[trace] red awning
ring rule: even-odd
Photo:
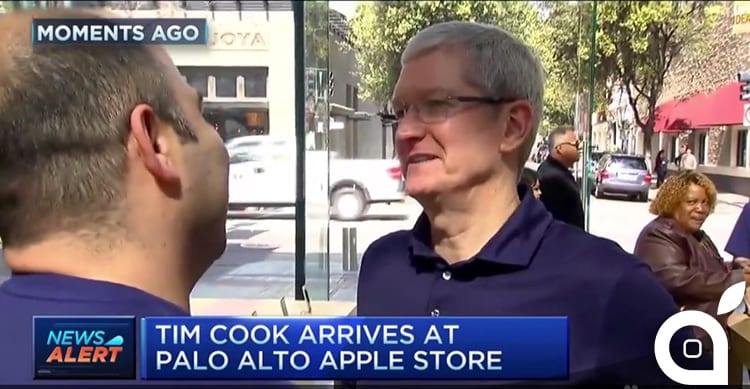
[[[682,100],[670,111],[669,118],[667,125],[667,130],[678,131],[696,128],[696,121],[702,117],[709,98],[704,94],[696,94],[684,100]]]
[[[657,106],[655,110],[655,119],[654,132],[669,132],[667,129],[667,124],[669,119],[669,115],[672,109],[677,105],[678,101],[672,100]]]
[[[677,132],[688,129],[695,128],[695,121],[703,115],[701,113],[706,105],[708,97],[703,94],[698,94],[682,100],[671,100],[656,107],[656,119],[654,129],[655,132]]]
[[[695,128],[703,128],[727,125],[741,125],[743,122],[744,102],[739,99],[740,91],[740,82],[733,82],[722,86],[708,95],[704,106],[693,124]]]

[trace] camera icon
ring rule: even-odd
[[[683,342],[683,357],[690,359],[696,359],[702,357],[702,342],[697,339],[688,339]],[[696,345],[692,347],[689,345]]]

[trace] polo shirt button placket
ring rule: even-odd
[[[442,278],[447,281],[452,279],[452,273],[449,271],[447,270],[442,273]]]

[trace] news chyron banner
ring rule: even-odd
[[[32,45],[50,44],[59,45],[73,44],[77,45],[86,44],[148,44],[171,45],[205,45],[208,41],[208,24],[206,19],[170,19],[155,18],[151,19],[33,19],[32,24]]]
[[[444,317],[337,318],[289,317],[270,318],[256,317],[159,317],[141,319],[138,346],[140,379],[147,380],[414,380],[456,379],[487,380],[563,380],[568,378],[568,319],[561,317],[454,318]],[[36,378],[133,378],[136,343],[132,318],[36,317],[34,321],[35,342],[34,347]]]
[[[136,322],[133,316],[91,317],[70,317],[47,316],[33,318],[33,335],[34,379],[136,379]]]

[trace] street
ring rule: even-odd
[[[293,215],[281,214],[277,216],[287,220],[231,220],[227,223],[228,243],[226,252],[203,277],[193,292],[193,297],[212,298],[278,298],[282,296],[293,296],[294,274],[294,248],[295,244]],[[412,199],[403,204],[383,205],[372,206],[368,220],[359,222],[330,222],[329,234],[325,234],[327,222],[309,216],[307,223],[307,287],[313,299],[355,300],[357,271],[343,271],[342,266],[342,228],[356,227],[357,237],[357,251],[360,256],[370,243],[379,237],[392,231],[411,227],[420,211],[420,207]],[[648,211],[648,204],[614,199],[597,199],[592,197],[590,205],[590,229],[593,234],[615,240],[627,251],[632,251],[638,234],[643,226],[653,217]],[[709,217],[704,228],[719,248],[723,248],[746,199],[736,195],[720,195],[720,201],[714,214]],[[4,266],[0,272],[0,280],[8,277],[8,271]],[[330,250],[330,261],[326,261],[326,242]],[[730,256],[724,253],[725,259],[730,260]]]

